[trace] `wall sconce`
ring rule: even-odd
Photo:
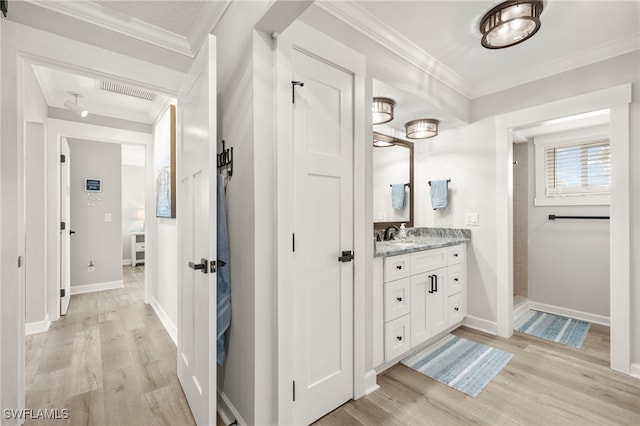
[[[425,139],[437,136],[438,130],[439,120],[433,119],[417,119],[405,123],[406,137],[410,139]]]
[[[541,25],[540,16],[543,10],[543,0],[510,0],[502,3],[492,9],[484,15],[480,22],[479,29],[483,36],[481,42],[482,46],[489,49],[497,49],[509,47],[522,42],[531,37],[538,31]]]
[[[379,97],[374,97],[372,105],[372,121],[373,125],[386,123],[394,119],[394,113],[395,101],[389,98]]]
[[[64,106],[75,113],[76,114],[81,117],[84,118],[88,115],[88,111],[78,105],[78,97],[82,95],[80,95],[76,93],[70,93],[72,92],[68,93],[75,97],[75,103],[71,102],[72,101],[67,100],[64,102]]]

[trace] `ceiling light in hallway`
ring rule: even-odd
[[[541,25],[540,16],[543,10],[543,0],[510,0],[502,3],[492,9],[484,15],[480,22],[479,30],[483,35],[481,42],[482,46],[489,49],[499,49],[509,47],[522,42],[531,37],[538,31]]]
[[[64,101],[64,106],[75,113],[76,114],[81,117],[84,118],[88,115],[88,111],[80,106],[78,104],[78,97],[82,97],[78,93],[70,92],[68,93],[75,97],[75,102],[68,100]]]

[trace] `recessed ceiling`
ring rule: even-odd
[[[63,108],[66,100],[74,101],[74,97],[70,93],[79,93],[78,103],[88,110],[90,114],[105,116],[151,124],[164,106],[169,102],[169,98],[144,91],[139,88],[127,86],[114,82],[105,82],[89,77],[79,75],[57,69],[36,65],[32,65],[34,72],[47,102],[49,107]],[[115,87],[129,95],[103,89],[105,87]],[[155,100],[150,100],[140,97],[141,93],[147,97],[147,95],[155,95]]]

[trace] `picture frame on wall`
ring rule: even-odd
[[[174,105],[170,105],[158,122],[155,129],[154,148],[154,173],[156,198],[156,217],[163,218],[176,218],[176,179],[175,175],[176,165],[176,109]]]

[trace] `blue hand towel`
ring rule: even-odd
[[[405,204],[405,184],[392,184],[392,208],[397,210],[404,208]]]
[[[229,327],[231,320],[231,295],[229,242],[223,180],[223,176],[218,174],[217,181],[217,262],[218,266],[217,271],[217,360],[218,364],[223,365],[225,358],[225,332]]]
[[[439,180],[435,181],[431,181],[431,201],[433,210],[439,209],[443,209],[447,207],[448,203],[448,184],[447,180]]]

